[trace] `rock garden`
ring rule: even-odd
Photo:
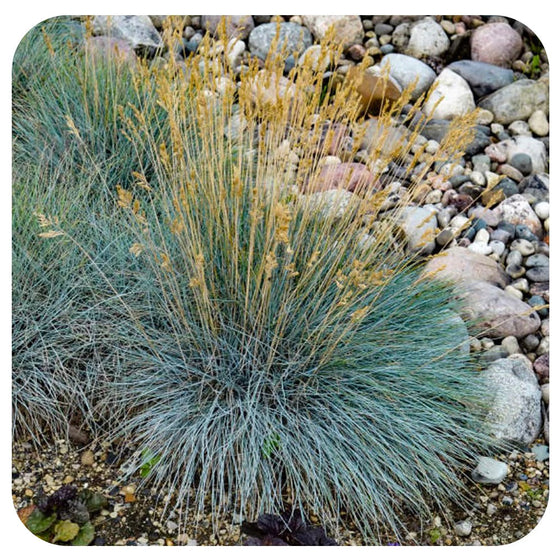
[[[12,250],[13,502],[31,537],[60,545],[325,546],[501,545],[517,541],[534,529],[545,512],[549,490],[549,61],[539,38],[519,21],[497,16],[100,16],[52,18],[31,29],[18,46],[13,63],[13,241]]]

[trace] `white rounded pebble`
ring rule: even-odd
[[[500,179],[500,175],[491,171],[485,171],[484,173],[486,181],[486,184],[488,184],[490,188],[490,186],[494,186],[498,183]]]
[[[504,254],[505,248],[505,244],[501,241],[495,240],[493,240],[489,242],[489,246],[494,254],[498,256],[499,257]]]
[[[535,353],[539,356],[544,354],[549,353],[550,344],[549,337],[550,336],[544,336],[541,340],[541,341]]]
[[[471,338],[470,343],[470,348],[472,353],[477,353],[481,351],[482,346],[481,341],[475,338]]]
[[[492,248],[486,243],[479,241],[475,241],[469,245],[468,248],[471,251],[478,254],[484,255],[488,255],[492,252]]]
[[[504,127],[502,124],[498,123],[492,123],[490,126],[492,134],[497,135],[503,132],[504,131]]]
[[[328,155],[318,161],[320,165],[336,165],[342,163],[342,161],[339,157],[330,155]]]
[[[472,523],[467,520],[457,522],[454,527],[455,532],[458,536],[465,537],[469,536],[471,534],[472,530]]]
[[[489,233],[486,229],[482,228],[476,233],[475,237],[475,241],[481,243],[488,244],[490,238],[490,234]]]
[[[427,142],[425,147],[425,151],[430,154],[435,154],[438,150],[440,146],[440,144],[436,141],[432,139]]]
[[[517,298],[521,300],[523,299],[523,293],[519,290],[515,288],[510,285],[509,285],[504,288],[505,292],[512,296]]]
[[[520,349],[519,344],[516,337],[512,336],[508,336],[503,339],[501,345],[508,353],[508,355],[520,353]]]
[[[446,163],[439,169],[439,173],[444,176],[449,177],[458,175],[462,175],[466,172],[463,166],[457,163]]]
[[[541,386],[542,398],[546,405],[547,404],[548,406],[549,402],[549,384],[547,383],[542,385]]]
[[[540,219],[545,220],[549,217],[549,209],[550,207],[549,202],[545,201],[540,201],[542,202],[539,202],[535,205],[534,210],[537,215]]]
[[[452,229],[455,230],[459,230],[465,226],[469,221],[469,220],[466,216],[462,215],[458,215],[454,217],[453,218],[449,224]]]
[[[425,201],[426,204],[436,204],[440,202],[442,198],[443,194],[440,190],[437,189],[432,191],[426,196]]]
[[[470,175],[470,178],[472,182],[476,185],[481,186],[485,186],[486,184],[486,179],[485,174],[479,171],[472,171]]]
[[[506,463],[497,460],[490,457],[480,457],[477,467],[472,471],[472,476],[475,481],[485,484],[499,484],[507,475],[508,471],[508,467]]]
[[[487,350],[495,346],[495,345],[494,341],[490,338],[486,337],[483,337],[481,340],[482,348],[485,350]]]
[[[494,119],[494,115],[490,110],[486,109],[479,108],[479,110],[476,115],[476,123],[482,125],[488,125],[492,123]]]

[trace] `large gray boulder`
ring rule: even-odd
[[[548,114],[549,102],[549,91],[548,84],[543,80],[536,81],[527,79],[521,79],[499,89],[482,100],[479,105],[481,108],[489,110],[493,113],[495,122],[502,124],[507,125],[517,120],[526,120],[537,110],[541,110]]]
[[[251,53],[262,60],[266,60],[274,42],[278,37],[277,49],[285,49],[285,55],[291,59],[293,54],[299,55],[312,45],[312,37],[310,31],[305,27],[293,22],[283,22],[281,23],[270,23],[259,25],[252,30],[248,37],[248,47]],[[292,63],[295,65],[295,58]]]
[[[488,420],[496,437],[505,441],[526,445],[532,443],[539,434],[542,426],[541,405],[541,391],[529,360],[521,354],[513,354],[508,357],[494,361],[484,372],[482,376],[488,391],[493,395],[493,402],[488,416]]]
[[[509,282],[509,278],[501,264],[486,256],[478,254],[461,247],[453,247],[430,259],[424,268],[423,275],[427,278],[450,282],[456,285],[462,301],[461,316],[471,326],[472,334],[501,339],[510,336],[521,338],[537,331],[541,323],[539,316],[528,304],[504,291]]]
[[[135,49],[140,47],[157,48],[163,47],[163,41],[149,16],[145,15],[98,15],[93,18],[93,33],[96,35],[103,35],[126,41],[131,47]]]

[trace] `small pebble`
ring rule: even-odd
[[[516,354],[520,352],[520,347],[516,337],[514,336],[508,336],[502,340],[501,346],[506,350],[509,355]]]
[[[523,256],[527,256],[531,255],[535,253],[535,249],[532,243],[525,239],[516,239],[511,243],[510,250],[513,251],[517,251]]]
[[[526,270],[524,267],[516,264],[511,263],[506,266],[505,272],[512,278],[515,279],[522,277],[525,274]]]
[[[490,457],[481,457],[476,468],[472,472],[472,476],[474,480],[483,484],[495,485],[500,483],[507,475],[508,471],[508,467],[506,463],[497,460]]]
[[[479,241],[475,241],[469,245],[468,248],[471,251],[478,254],[484,255],[488,255],[492,252],[492,248],[486,243]]]
[[[527,279],[525,278],[520,278],[513,282],[512,281],[511,286],[516,289],[521,291],[522,292],[527,293],[529,290],[529,284]]]
[[[461,537],[466,537],[470,535],[472,531],[472,524],[469,520],[465,520],[459,522],[455,524],[454,529],[456,534]]]
[[[82,453],[81,458],[81,464],[85,466],[90,466],[94,464],[95,460],[93,452],[91,450],[87,450]]]
[[[494,254],[495,254],[499,257],[502,256],[505,251],[505,244],[501,241],[497,240],[493,240],[489,242],[489,246]]]
[[[549,281],[549,266],[538,266],[529,269],[526,273],[526,277],[533,282],[545,282]]]
[[[514,248],[513,249],[510,245],[510,250],[506,258],[506,263],[509,265],[518,265],[518,266],[522,264],[523,260],[522,256],[520,252]]]
[[[510,285],[509,285],[504,288],[505,292],[512,296],[517,298],[518,299],[523,300],[523,293],[519,290],[515,288]]]
[[[549,123],[546,115],[543,110],[538,109],[529,117],[528,124],[531,130],[538,136],[544,136],[548,135],[549,131]]]
[[[512,135],[517,136],[521,135],[522,136],[531,136],[531,131],[529,125],[526,121],[520,120],[516,120],[509,124],[508,130]]]
[[[550,207],[549,202],[545,201],[540,201],[535,205],[534,210],[538,217],[543,220],[547,219],[549,216],[549,211]]]
[[[490,235],[488,231],[485,229],[478,229],[474,240],[481,243],[486,244],[488,243],[490,239]],[[475,225],[475,229],[477,229]]]

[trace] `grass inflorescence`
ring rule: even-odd
[[[20,84],[14,114],[16,176],[35,186],[31,191],[14,184],[16,242],[14,246],[15,348],[16,420],[27,409],[25,427],[34,434],[35,398],[59,420],[74,406],[91,425],[108,418],[107,437],[122,438],[137,451],[128,470],[142,470],[146,482],[167,489],[185,513],[211,512],[215,522],[226,511],[252,518],[288,507],[317,514],[330,529],[349,518],[371,542],[384,526],[399,532],[405,511],[425,515],[461,493],[458,471],[490,444],[484,423],[485,406],[474,361],[461,350],[466,339],[452,288],[420,275],[420,262],[399,232],[400,212],[413,201],[419,184],[433,166],[452,159],[468,139],[472,117],[455,123],[436,154],[409,153],[426,117],[419,102],[410,103],[408,92],[381,108],[379,134],[365,161],[370,179],[358,181],[351,194],[344,186],[329,190],[331,145],[341,130],[354,141],[334,151],[346,162],[354,161],[364,130],[363,104],[355,87],[366,62],[346,81],[322,71],[342,53],[327,39],[322,46],[324,61],[308,59],[286,73],[280,44],[262,66],[253,60],[239,73],[226,56],[230,45],[223,34],[218,40],[204,39],[196,55],[160,64],[90,57],[86,48],[47,40],[40,62],[57,68],[43,80],[13,77]],[[397,208],[388,208],[392,163],[407,169],[412,183]],[[180,24],[169,17],[164,36],[171,52],[181,34]],[[393,123],[408,123],[407,133],[392,149],[386,149]],[[28,305],[44,306],[36,325],[21,322]],[[48,165],[34,165],[37,154],[45,154]],[[146,468],[146,454],[158,458]],[[32,394],[26,379],[37,379]],[[37,363],[37,355],[48,362],[48,368]],[[24,281],[29,266],[37,271]]]

